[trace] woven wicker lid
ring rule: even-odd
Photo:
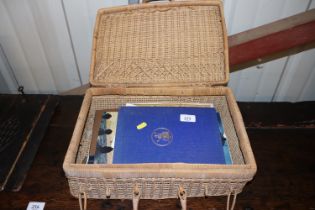
[[[175,2],[159,4],[144,4],[104,9],[98,11],[94,34],[90,79],[91,86],[122,86],[126,87],[139,86],[168,86],[213,85],[226,84],[229,78],[227,40],[221,1],[194,1],[190,2]]]

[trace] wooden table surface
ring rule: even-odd
[[[287,103],[239,103],[241,109],[258,166],[258,171],[253,181],[247,185],[242,193],[238,195],[237,202],[235,209],[268,209],[281,210],[288,209],[315,210],[315,102],[293,104]],[[46,202],[45,210],[52,209],[79,209],[78,200],[70,195],[68,184],[62,168],[63,161],[74,127],[82,101],[82,96],[61,96],[61,101],[53,117],[22,189],[18,192],[0,192],[0,209],[26,209],[28,201],[41,201]],[[213,210],[225,209],[226,197],[209,197],[205,198],[188,198],[188,209],[195,210]],[[125,210],[132,209],[131,200],[88,200],[88,209],[103,210]],[[178,200],[174,199],[164,200],[140,200],[139,209],[152,210],[158,210],[162,209],[175,210],[181,209]]]

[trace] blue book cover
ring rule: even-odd
[[[115,142],[113,163],[120,164],[143,163],[189,163],[212,164],[225,164],[224,152],[223,151],[222,142],[217,114],[214,108],[171,107],[170,107],[121,107],[119,111]]]

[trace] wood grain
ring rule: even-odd
[[[271,23],[267,24],[248,30],[229,36],[228,43],[229,41],[229,47],[231,47],[245,43],[262,37],[292,28],[315,20],[315,9],[311,9],[311,10],[304,12],[282,19],[275,21]]]
[[[301,52],[315,47],[315,19],[313,21],[282,31],[271,34],[231,47],[229,53],[231,72],[248,67],[262,63],[272,60]]]

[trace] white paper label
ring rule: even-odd
[[[43,210],[45,205],[45,202],[29,202],[29,203],[26,210]]]
[[[181,114],[180,117],[180,121],[183,122],[196,122],[196,116],[195,115]]]

